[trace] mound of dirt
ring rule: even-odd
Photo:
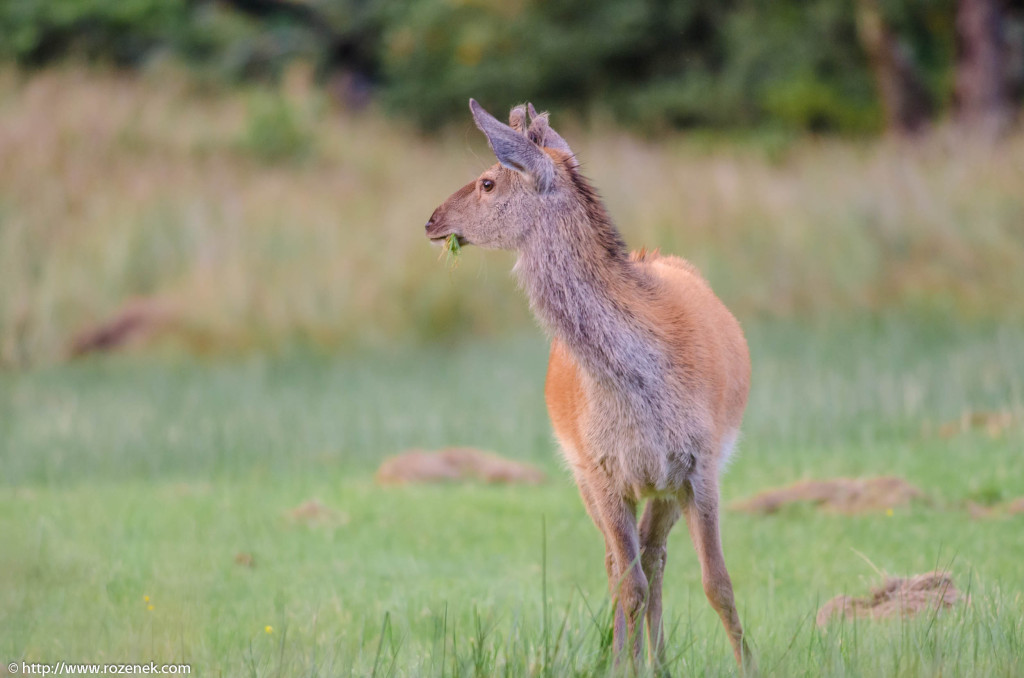
[[[348,516],[326,506],[316,499],[311,499],[286,512],[286,516],[290,522],[311,526],[316,525],[342,525],[347,524],[349,520]]]
[[[73,358],[96,352],[111,351],[135,344],[141,343],[170,326],[176,321],[179,314],[176,307],[165,300],[153,298],[137,298],[126,303],[117,312],[93,326],[82,330],[70,341],[68,348],[68,356]]]
[[[938,437],[948,438],[974,430],[984,429],[991,438],[998,438],[1007,430],[1013,427],[1024,423],[1024,415],[1019,411],[1007,409],[992,411],[976,411],[968,410],[963,412],[960,418],[941,424],[937,430]],[[926,433],[931,433],[931,427],[926,425]]]
[[[972,502],[967,502],[967,509],[970,516],[975,519],[993,518],[1003,516],[1010,516],[1024,514],[1024,496],[1013,500],[989,506]]]
[[[881,587],[872,590],[869,597],[857,598],[841,595],[832,599],[819,609],[816,620],[818,626],[826,626],[834,617],[883,619],[899,615],[905,617],[928,611],[950,608],[964,598],[956,587],[948,573],[936,571],[917,575],[909,578],[887,578]]]
[[[470,481],[492,484],[538,484],[546,481],[545,473],[532,466],[503,458],[493,453],[469,448],[447,448],[436,452],[414,450],[386,459],[375,474],[376,482],[383,485]]]
[[[238,552],[234,558],[234,563],[240,567],[253,568],[255,567],[255,560],[253,555],[248,552]]]
[[[804,481],[782,488],[764,491],[744,500],[740,500],[730,505],[735,510],[758,514],[770,514],[789,504],[806,502],[822,509],[848,514],[882,511],[907,504],[912,500],[925,498],[925,494],[919,489],[899,477],[886,476],[869,478],[842,478]]]

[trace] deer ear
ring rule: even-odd
[[[477,127],[485,134],[496,157],[503,166],[531,177],[535,182],[539,192],[548,192],[553,185],[555,177],[555,166],[550,157],[523,134],[514,130],[495,118],[480,106],[474,99],[470,99],[470,108]]]
[[[514,131],[525,134],[527,129],[526,120],[526,107],[523,105],[519,105],[510,110],[509,125]]]
[[[541,146],[556,149],[569,154],[569,162],[574,167],[579,167],[579,163],[574,153],[564,138],[549,126],[549,116],[547,112],[538,113],[532,104],[528,102],[527,107],[531,122],[526,135],[534,140]]]

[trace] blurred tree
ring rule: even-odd
[[[705,126],[730,127],[768,125],[816,131],[869,132],[883,128],[916,129],[934,112],[928,102],[953,100],[962,117],[974,119],[974,111],[1024,94],[1024,23],[991,19],[999,0],[961,0],[923,0],[0,0],[0,57],[32,66],[71,56],[137,67],[166,54],[222,78],[279,78],[290,60],[299,59],[316,65],[319,79],[350,104],[365,104],[371,95],[394,112],[413,119],[426,129],[460,117],[470,95],[497,109],[528,98],[545,108],[573,108],[581,113],[602,112],[642,129]],[[1021,85],[1000,88],[993,74],[999,58]],[[961,30],[961,67],[955,71],[958,26]],[[1003,0],[1020,11],[1024,0]]]
[[[376,5],[368,0],[352,0],[316,3],[303,3],[286,0],[226,0],[227,4],[263,22],[276,21],[295,24],[307,30],[317,43],[321,73],[331,81],[333,94],[349,107],[359,108],[367,103],[371,85],[378,77],[377,47],[380,41],[381,29]]]
[[[122,64],[136,63],[163,39],[180,31],[186,19],[187,0],[4,0],[0,5],[0,56],[13,57],[26,64],[41,64],[70,53],[91,58],[103,56]]]
[[[857,22],[858,34],[873,71],[886,119],[886,129],[896,134],[907,134],[920,131],[930,118],[934,106],[930,95],[923,83],[917,67],[905,44],[899,40],[881,13],[877,0],[857,0]]]
[[[998,136],[1007,130],[1012,119],[1007,61],[1008,52],[1004,34],[1005,21],[1002,2],[998,0],[959,0],[956,21],[958,51],[956,68],[955,115],[961,125],[984,136]]]
[[[701,125],[741,126],[771,119],[790,125],[814,129],[870,129],[877,126],[877,106],[866,61],[857,43],[852,12],[844,0],[823,0],[810,4],[797,0],[693,1],[684,3],[659,0],[585,2],[581,0],[494,2],[409,1],[392,3],[383,42],[382,71],[386,82],[385,101],[429,126],[457,114],[471,95],[498,107],[531,97],[546,107],[573,104],[612,110],[621,119],[650,128]]]

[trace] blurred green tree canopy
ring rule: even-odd
[[[548,108],[572,108],[583,114],[599,113],[645,129],[701,125],[730,127],[768,124],[822,131],[870,131],[882,128],[882,110],[868,57],[858,41],[856,0],[237,0],[1,0],[0,5],[0,58],[31,66],[69,57],[103,60],[134,68],[170,56],[226,79],[275,77],[288,62],[298,57],[314,63],[324,81],[333,78],[347,93],[368,92],[388,108],[428,128],[461,115],[469,95],[497,108],[529,98]],[[949,103],[953,88],[956,0],[879,0],[878,8],[932,98],[943,106]],[[1013,0],[1007,32],[1011,57],[1022,60],[1021,2]]]

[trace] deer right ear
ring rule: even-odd
[[[481,107],[474,99],[470,99],[470,108],[477,127],[485,134],[496,157],[503,166],[531,177],[535,182],[539,192],[546,192],[552,188],[555,176],[555,167],[553,161],[543,150],[524,135],[501,122]]]
[[[569,161],[572,166],[578,168],[579,162],[574,153],[563,137],[550,127],[547,112],[538,113],[532,103],[528,103],[527,108],[531,121],[529,127],[526,131],[527,136],[535,139],[540,146],[557,149],[569,154]]]

